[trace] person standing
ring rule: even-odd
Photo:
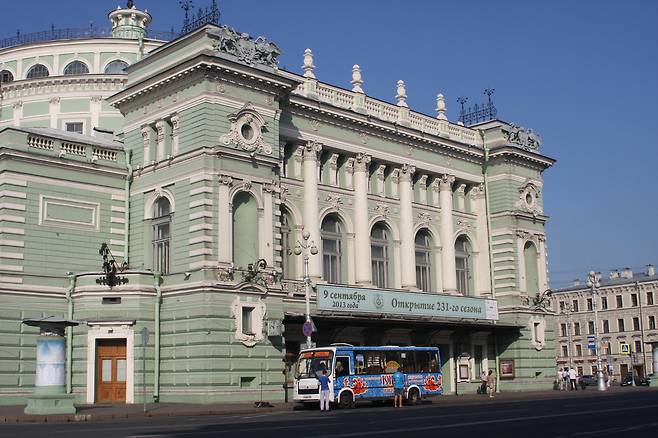
[[[558,385],[560,390],[565,390],[565,383],[564,376],[564,372],[563,368],[560,368],[558,372],[558,378],[557,376],[558,381]]]
[[[317,377],[320,383],[320,411],[325,411],[323,410],[330,411],[329,404],[329,385],[330,381],[327,375],[327,371],[326,368],[322,370],[322,374],[318,377]]]
[[[483,370],[481,374],[481,382],[480,393],[482,394],[486,394],[487,386],[487,374],[485,370]]]
[[[487,376],[487,391],[489,398],[493,398],[494,397],[493,392],[494,394],[495,383],[495,379],[493,373],[494,372],[490,369]]]
[[[392,377],[394,389],[394,407],[402,407],[403,394],[404,390],[404,375],[402,372],[402,367],[398,367],[397,371],[394,373]]]
[[[568,374],[570,382],[570,389],[573,390],[577,390],[577,378],[578,376],[576,370],[572,367],[568,370]]]

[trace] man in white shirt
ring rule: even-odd
[[[564,372],[563,368],[560,368],[558,372],[558,386],[560,390],[565,390],[566,388],[564,376]]]
[[[570,389],[573,390],[577,390],[577,376],[578,376],[576,371],[573,367],[569,369],[568,373],[571,387]]]

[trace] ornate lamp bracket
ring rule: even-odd
[[[119,273],[123,271],[129,267],[126,262],[120,265],[117,262],[111,252],[108,245],[104,242],[99,250],[99,254],[103,257],[103,262],[102,269],[105,275],[97,278],[96,283],[100,285],[106,285],[111,288],[115,286],[128,283],[128,278],[117,275]]]

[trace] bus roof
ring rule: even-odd
[[[384,350],[392,350],[415,351],[437,351],[439,347],[427,347],[405,346],[351,346],[341,345],[339,346],[335,346],[319,347],[308,349],[302,349],[302,351],[332,350],[363,350],[367,351]]]

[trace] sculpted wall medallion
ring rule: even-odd
[[[228,118],[231,123],[229,132],[220,137],[220,142],[225,145],[233,144],[245,151],[253,154],[260,152],[270,155],[272,152],[272,146],[264,141],[263,136],[263,130],[267,123],[263,117],[249,104],[246,104],[241,110],[228,116]]]

